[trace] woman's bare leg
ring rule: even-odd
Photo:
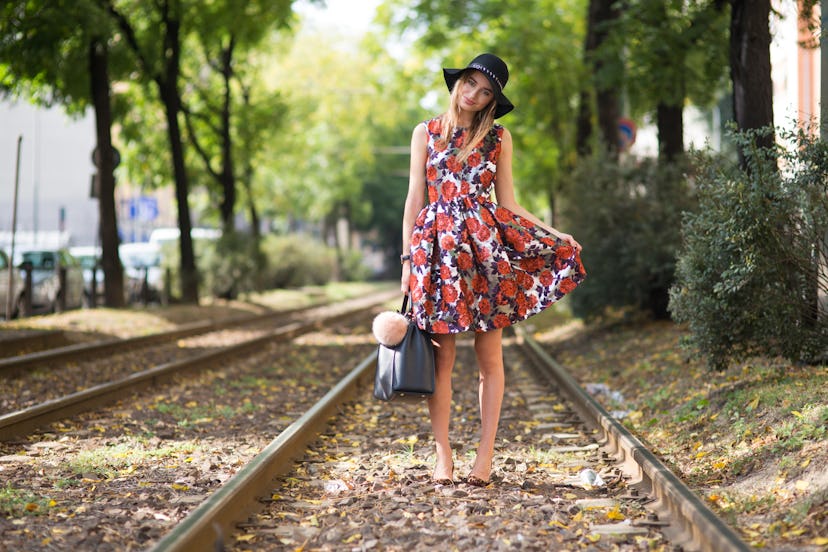
[[[435,334],[431,336],[438,345],[435,349],[436,373],[435,392],[428,400],[428,405],[434,439],[436,447],[436,462],[433,474],[433,480],[451,479],[453,474],[453,461],[451,448],[449,440],[449,424],[451,413],[452,391],[452,372],[456,355],[455,334]]]
[[[479,369],[479,397],[481,421],[481,434],[475,462],[470,475],[485,481],[489,480],[505,384],[504,368],[502,350],[502,330],[487,331],[475,334],[475,348]]]

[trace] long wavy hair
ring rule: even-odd
[[[464,162],[492,128],[494,123],[494,115],[496,107],[496,98],[493,96],[488,106],[476,113],[473,119],[471,126],[467,129],[466,138],[458,154],[458,161]],[[450,103],[448,111],[442,115],[441,126],[442,126],[441,139],[447,143],[451,138],[456,128],[458,128],[460,109],[459,105],[461,84],[468,80],[470,71],[465,71],[456,81],[450,96]]]

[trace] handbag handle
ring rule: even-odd
[[[409,293],[407,293],[403,295],[402,304],[401,308],[400,313],[405,315],[407,309],[409,297]],[[408,310],[413,312],[413,301],[411,306]]]

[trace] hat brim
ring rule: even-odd
[[[494,118],[498,118],[512,111],[515,107],[502,92],[499,92],[499,86],[487,76],[494,91],[496,96],[496,103],[497,105],[495,109]],[[467,68],[458,69],[452,68],[443,68],[444,78],[450,92],[452,91],[456,82]]]

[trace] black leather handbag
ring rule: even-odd
[[[430,396],[434,393],[435,383],[435,364],[433,344],[428,333],[419,329],[413,320],[411,310],[406,311],[408,296],[406,295],[403,300],[401,312],[408,318],[408,326],[402,342],[392,347],[380,344],[377,353],[377,362],[374,386],[374,398],[386,401],[398,398],[417,399]]]

